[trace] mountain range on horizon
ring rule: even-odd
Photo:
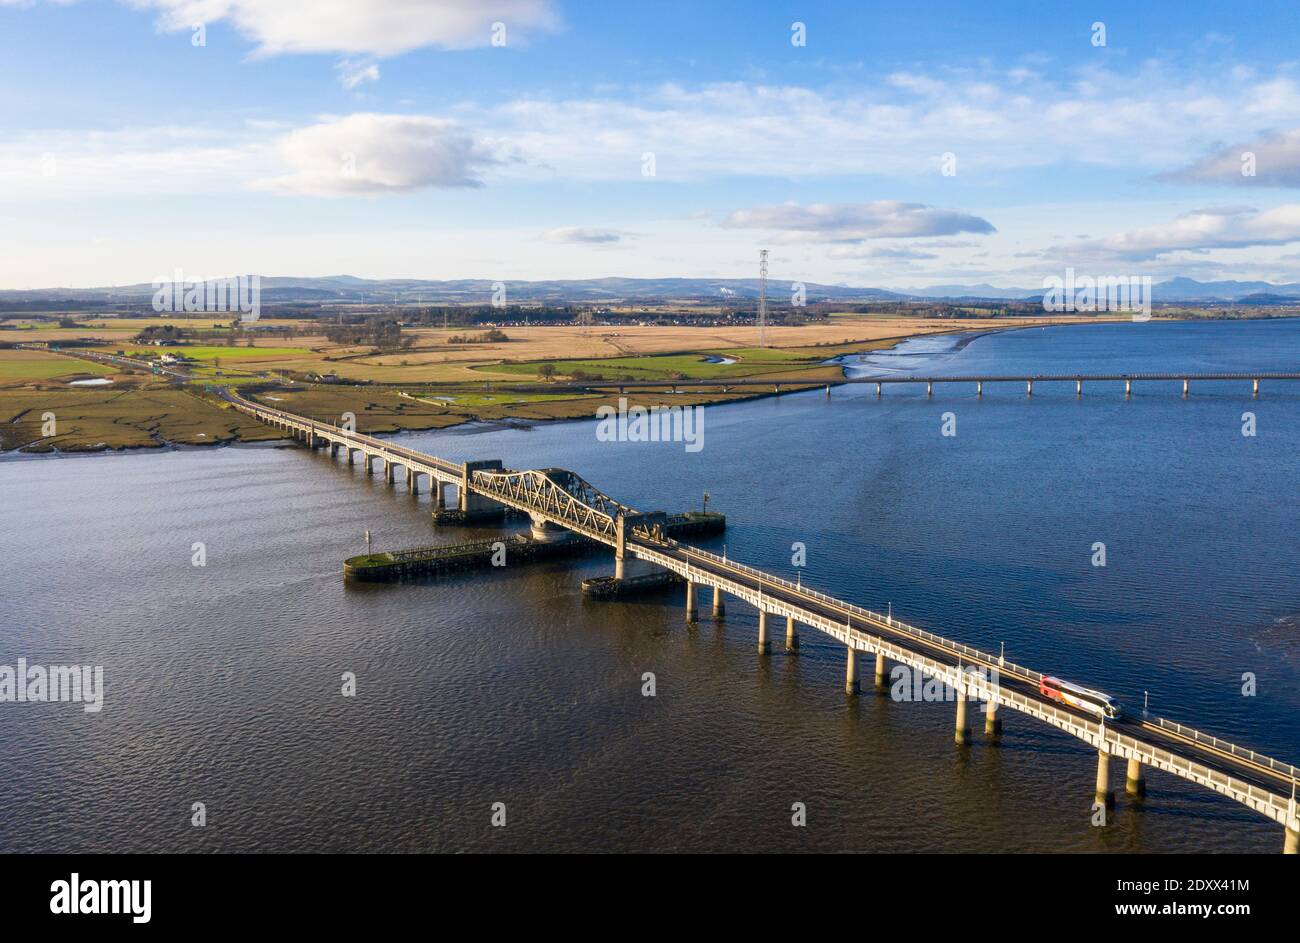
[[[407,278],[375,279],[343,275],[318,277],[262,276],[261,299],[268,303],[397,304],[421,303],[466,305],[489,304],[499,283],[505,286],[506,303],[595,304],[726,301],[753,301],[759,297],[759,279],[697,278],[638,278],[622,277],[496,282],[485,279],[432,280]],[[828,285],[809,282],[803,285],[806,303],[939,300],[1033,301],[1042,297],[1043,288],[1001,288],[987,284],[942,284],[897,291],[865,286]],[[1152,291],[1156,303],[1202,302],[1217,303],[1280,304],[1300,303],[1300,283],[1275,284],[1263,281],[1201,281],[1181,276],[1154,283]],[[156,291],[153,282],[86,288],[0,289],[0,305],[63,304],[125,305],[149,302]],[[768,281],[768,297],[777,307],[787,304],[795,283],[773,279]]]

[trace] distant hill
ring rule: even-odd
[[[504,280],[507,302],[581,303],[586,304],[671,301],[756,301],[759,291],[758,279],[634,278],[611,277],[596,279],[538,281]],[[391,279],[372,280],[345,275],[324,277],[263,276],[261,280],[262,300],[280,302],[489,304],[492,300],[496,283],[485,279],[447,280]],[[123,286],[77,289],[0,290],[0,302],[58,301],[68,303],[148,303],[155,292],[151,283]],[[875,288],[838,286],[805,283],[806,301],[854,302],[903,299],[904,295]],[[785,280],[768,280],[769,297],[778,303],[789,298],[791,283]]]
[[[526,281],[505,280],[507,303],[590,304],[740,302],[755,302],[759,292],[758,279],[648,278],[611,277],[592,279]],[[262,303],[381,304],[385,303],[486,305],[492,301],[496,282],[484,279],[440,280],[402,279],[370,279],[342,275],[322,277],[262,276]],[[951,302],[1006,301],[1032,302],[1042,298],[1043,288],[1000,288],[987,284],[942,284],[899,292],[869,287],[805,283],[806,301],[840,303],[927,300]],[[1154,283],[1153,294],[1156,303],[1202,302],[1277,305],[1300,303],[1300,283],[1275,284],[1259,281],[1200,282],[1184,276]],[[0,290],[0,304],[11,310],[57,310],[59,306],[148,305],[154,294],[153,285],[145,284],[77,289]],[[768,285],[769,297],[777,306],[788,301],[791,281],[771,279]]]
[[[1226,281],[1202,282],[1186,277],[1175,277],[1170,279],[1154,282],[1152,288],[1153,301],[1159,303],[1200,302],[1212,303],[1285,304],[1300,303],[1300,283],[1274,284],[1261,281]],[[912,290],[908,294],[919,297],[950,300],[1032,300],[1041,298],[1044,290],[1040,288],[997,288],[988,284],[956,285],[938,285]],[[1267,301],[1247,300],[1262,298],[1272,299]],[[1093,273],[1080,271],[1080,275]]]

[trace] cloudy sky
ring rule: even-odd
[[[168,273],[518,279],[624,276],[753,276],[759,248],[771,249],[773,278],[898,288],[957,282],[1031,287],[1072,265],[1079,273],[1300,281],[1300,18],[1294,2],[864,2],[588,2],[541,0],[0,0],[0,288],[140,283]]]

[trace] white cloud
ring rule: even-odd
[[[542,238],[546,241],[559,244],[602,245],[608,246],[616,244],[633,235],[619,230],[610,229],[575,227],[562,227],[549,230],[543,234]]]
[[[734,211],[722,224],[729,228],[763,229],[780,235],[784,241],[857,242],[866,239],[946,236],[961,233],[991,233],[997,231],[987,220],[962,212],[891,200],[855,204],[834,204],[820,203],[803,206],[792,203],[757,207]]]
[[[374,62],[343,59],[336,64],[336,70],[339,75],[339,81],[346,89],[353,89],[366,82],[378,81],[380,77],[380,71],[378,65]]]
[[[1199,209],[1184,214],[1169,222],[1142,227],[1105,238],[1056,247],[1047,251],[1066,259],[1146,261],[1181,252],[1203,253],[1211,250],[1283,245],[1300,241],[1300,204],[1284,204],[1265,211],[1244,207],[1226,207]]]
[[[358,113],[292,131],[277,142],[278,157],[293,170],[288,174],[257,180],[254,185],[266,189],[325,196],[408,191],[433,187],[476,187],[482,185],[477,173],[496,161],[484,147],[450,121],[433,117],[364,113]]]
[[[136,7],[160,10],[160,25],[167,30],[189,30],[195,24],[225,21],[257,44],[258,54],[301,53],[336,53],[393,56],[420,48],[465,49],[491,45],[494,22],[505,23],[507,44],[526,41],[530,35],[556,30],[560,21],[550,0],[298,0],[125,0]]]
[[[1208,156],[1186,168],[1168,176],[1172,179],[1185,182],[1204,182],[1255,186],[1300,187],[1300,128],[1260,137],[1240,146],[1226,148]],[[1243,175],[1247,153],[1253,158],[1253,175]]]

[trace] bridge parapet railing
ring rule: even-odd
[[[1272,770],[1288,777],[1294,781],[1300,778],[1300,769],[1292,765],[1203,732],[1189,726],[1161,717],[1148,719],[1162,728],[1189,738],[1198,743],[1206,744],[1229,752],[1234,755],[1268,767]]]
[[[348,432],[333,424],[305,418],[295,414],[254,403],[244,399],[236,394],[232,394],[235,398],[235,405],[255,414],[268,414],[284,420],[301,423],[324,430],[336,435],[345,436],[360,443],[369,445],[382,454],[395,456],[437,467],[444,472],[450,474],[459,474],[462,466],[456,463],[400,446],[388,441],[357,432]]]
[[[1288,821],[1294,817],[1294,808],[1289,799],[1274,792],[1233,777],[1168,751],[1111,730],[1106,730],[1104,740],[1126,749],[1151,755],[1161,763],[1173,768],[1185,770],[1189,779],[1200,779],[1211,784],[1219,784],[1229,791],[1243,795],[1250,801],[1261,803],[1283,816],[1282,821]]]
[[[957,654],[965,655],[975,659],[996,662],[1001,670],[1040,684],[1042,674],[976,648],[952,640],[877,612],[856,605],[811,588],[801,583],[797,583],[705,550],[692,546],[687,548],[690,552],[743,571],[790,589],[847,610],[864,618],[880,623],[938,644]],[[681,545],[671,540],[666,541],[677,547]]]

